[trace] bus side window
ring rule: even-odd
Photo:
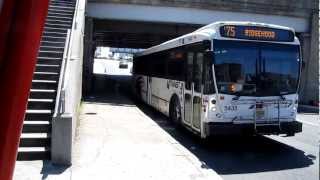
[[[179,80],[183,80],[183,69],[184,57],[185,59],[184,54],[182,51],[174,50],[169,53],[167,65],[168,69],[168,78],[170,79]]]
[[[194,62],[194,70],[193,74],[194,90],[197,92],[201,92],[202,79],[203,63],[203,53],[197,53],[196,58]]]
[[[186,67],[185,76],[186,78],[185,87],[187,90],[191,90],[192,79],[193,73],[193,63],[194,53],[192,52],[188,52],[187,55]]]
[[[203,69],[203,76],[204,94],[211,94],[215,93],[214,86],[213,78],[212,67],[212,54],[210,53],[206,53],[204,54]]]

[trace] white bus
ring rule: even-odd
[[[174,123],[183,125],[203,138],[213,135],[226,135],[234,133],[245,134],[286,134],[290,136],[302,131],[302,124],[296,121],[298,98],[297,92],[301,67],[300,44],[293,29],[275,25],[250,22],[216,22],[199,29],[194,32],[163,43],[145,50],[134,57],[133,74],[134,89],[137,96],[143,101],[169,117]]]

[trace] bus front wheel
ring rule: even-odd
[[[178,98],[174,96],[171,101],[170,105],[170,109],[169,113],[171,121],[176,125],[180,125],[181,121],[181,106]]]

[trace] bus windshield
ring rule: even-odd
[[[299,45],[289,45],[283,44],[235,41],[214,40],[214,58],[215,72],[217,83],[219,93],[249,96],[276,96],[296,93],[298,84],[300,61]]]

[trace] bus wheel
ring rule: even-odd
[[[181,121],[181,106],[179,100],[175,97],[174,97],[171,102],[170,105],[170,110],[169,115],[170,113],[170,118],[175,125],[180,125]]]

